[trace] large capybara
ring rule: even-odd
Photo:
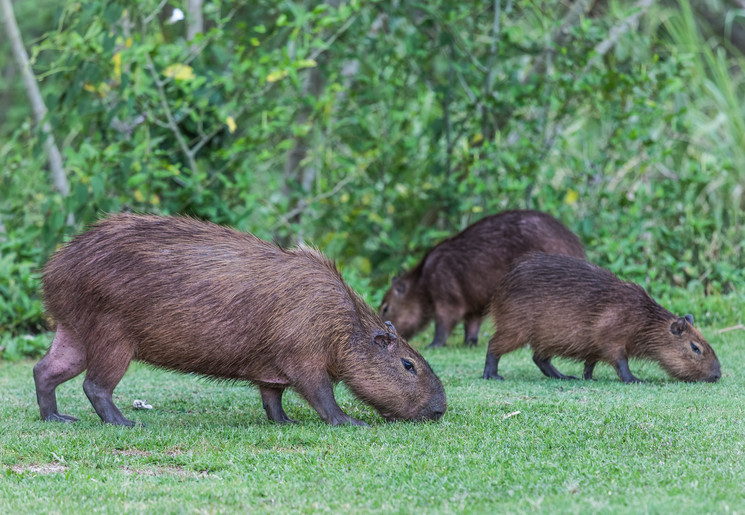
[[[424,358],[379,317],[344,281],[333,263],[316,250],[303,247],[285,251],[254,236],[209,223],[188,218],[122,214],[98,222],[88,231],[74,238],[48,261],[43,274],[43,292],[47,310],[56,322],[56,333],[49,351],[33,369],[41,419],[68,422],[76,418],[58,413],[54,388],[87,369],[83,389],[103,422],[133,426],[113,403],[112,394],[133,359],[171,370],[195,373],[218,379],[248,381],[258,386],[268,419],[278,422],[291,422],[280,402],[286,387],[298,391],[327,423],[365,425],[342,411],[335,401],[332,385],[342,380],[357,397],[375,407],[386,420],[438,420],[447,408],[443,386]]]
[[[628,358],[642,358],[658,362],[672,377],[685,381],[716,381],[721,377],[720,364],[711,346],[693,326],[693,316],[677,317],[655,302],[640,285],[622,281],[612,273],[587,261],[567,256],[531,253],[518,263],[503,279],[492,300],[490,311],[496,325],[496,332],[489,342],[483,378],[488,379],[502,379],[497,370],[500,357],[530,343],[534,362],[546,376],[559,379],[577,379],[562,374],[550,363],[553,356],[585,361],[584,378],[591,379],[595,365],[599,360],[611,364],[621,380],[627,383],[640,381],[629,371]]]
[[[382,319],[392,321],[404,338],[411,338],[428,324],[431,319],[435,319],[435,336],[429,347],[443,347],[454,327],[460,320],[464,320],[466,345],[476,345],[480,326],[489,301],[500,281],[515,261],[527,252],[534,251],[562,254],[584,258],[585,251],[577,236],[549,214],[530,210],[512,210],[485,217],[454,236],[434,246],[415,267],[400,277],[394,278],[391,286],[385,295],[379,311]]]

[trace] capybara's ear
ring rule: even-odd
[[[684,333],[688,324],[688,320],[684,317],[680,317],[673,322],[670,327],[670,332],[674,335],[679,336]]]
[[[392,280],[392,284],[394,292],[402,296],[406,291],[408,286],[405,280],[396,277]]]
[[[379,329],[374,333],[373,338],[373,343],[374,343],[381,347],[387,347],[389,351],[396,343],[396,335]]]
[[[694,318],[692,314],[686,314],[684,318],[688,321],[688,322],[692,327],[694,324]]]
[[[386,321],[385,324],[390,332],[391,333],[394,335],[394,340],[397,333],[397,329],[396,331],[395,327],[392,322],[388,321]]]

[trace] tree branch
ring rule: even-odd
[[[634,6],[634,12],[626,18],[619,24],[611,28],[607,38],[594,47],[594,55],[588,62],[584,68],[583,72],[585,72],[601,58],[616,44],[623,34],[628,32],[637,25],[639,19],[648,9],[654,2],[653,0],[639,0]]]
[[[146,64],[151,74],[154,83],[158,92],[160,102],[166,116],[168,127],[172,132],[176,138],[182,152],[187,159],[190,168],[193,174],[197,174],[198,170],[193,151],[189,147],[180,130],[177,123],[174,118],[166,97],[162,82],[159,78],[153,62],[146,52]]]
[[[36,122],[42,125],[42,132],[46,137],[44,143],[55,188],[65,197],[69,194],[70,188],[64,170],[62,156],[54,140],[50,123],[44,120],[48,112],[44,103],[30,65],[28,55],[25,49],[15,18],[12,5],[10,0],[0,0],[0,5],[2,12],[7,34],[12,47],[14,56],[22,76]]]
[[[557,48],[564,46],[569,41],[571,34],[571,29],[579,23],[581,16],[589,11],[592,7],[594,0],[576,0],[562,20],[558,28],[553,31],[549,42],[540,56],[539,56],[528,74],[523,77],[522,83],[526,83],[532,76],[545,74],[548,64],[555,53]]]
[[[281,225],[290,226],[290,225],[294,218],[303,213],[308,206],[321,200],[332,197],[356,177],[350,174],[336,184],[335,187],[328,191],[318,195],[310,199],[299,202],[297,206],[283,216],[280,217],[280,221],[275,226],[275,228]]]

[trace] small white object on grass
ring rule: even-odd
[[[147,402],[143,400],[135,399],[133,402],[133,408],[136,409],[144,409],[149,410],[153,408],[153,406],[149,404],[147,404]]]

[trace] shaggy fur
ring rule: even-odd
[[[392,281],[392,285],[385,295],[379,311],[383,319],[392,321],[405,338],[411,338],[435,318],[435,334],[431,347],[444,346],[453,328],[461,320],[465,321],[465,345],[476,345],[480,326],[489,301],[500,281],[512,265],[524,254],[531,251],[562,254],[584,258],[585,251],[578,238],[557,220],[546,213],[527,210],[514,210],[488,216],[471,225],[459,234],[440,243],[430,250],[415,268]]]
[[[74,238],[49,261],[44,270],[43,289],[46,308],[57,324],[57,333],[49,351],[34,369],[41,415],[46,420],[70,420],[57,412],[54,388],[87,369],[84,390],[104,422],[131,425],[113,404],[111,394],[133,359],[171,370],[196,373],[218,379],[250,381],[259,387],[268,418],[280,422],[290,421],[280,405],[284,388],[295,388],[329,424],[361,423],[343,413],[333,398],[332,383],[343,380],[358,397],[373,406],[387,419],[438,419],[446,409],[444,389],[426,361],[349,288],[332,262],[315,249],[303,247],[285,251],[250,234],[188,218],[122,214],[98,222],[92,229]]]
[[[489,308],[498,330],[489,342],[484,378],[502,379],[497,372],[499,357],[530,343],[536,364],[548,377],[565,378],[550,362],[554,355],[586,362],[584,378],[591,379],[594,366],[599,360],[611,364],[624,382],[638,382],[628,369],[628,358],[641,358],[658,362],[672,377],[686,381],[717,381],[721,375],[719,363],[711,346],[693,326],[693,316],[677,317],[655,302],[640,285],[622,281],[609,271],[579,259],[566,256],[530,253],[504,277]]]

